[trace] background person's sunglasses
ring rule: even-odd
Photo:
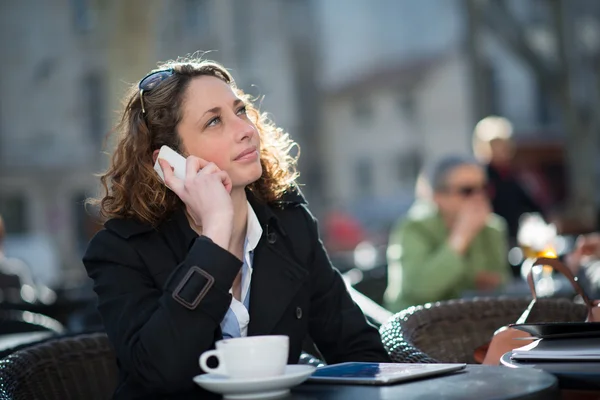
[[[163,81],[174,74],[176,72],[172,69],[167,69],[165,70],[160,70],[152,72],[147,75],[140,81],[138,86],[141,105],[142,111],[145,115],[145,108],[143,100],[143,93],[150,91],[156,87]]]
[[[459,186],[451,189],[449,188],[445,191],[457,194],[463,197],[469,197],[475,194],[482,193],[487,194],[488,190],[488,185],[478,185],[476,186]]]

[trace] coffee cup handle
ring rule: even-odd
[[[200,367],[205,371],[209,373],[217,374],[222,375],[227,375],[226,369],[224,363],[223,363],[218,350],[210,350],[201,354],[199,361]],[[212,368],[207,365],[207,360],[213,356],[217,358],[219,362],[218,367]]]

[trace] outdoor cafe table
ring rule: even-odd
[[[338,385],[315,383],[305,383],[292,389],[290,395],[278,399],[293,400],[386,400],[398,399],[405,400],[418,399],[467,400],[504,399],[535,400],[539,399],[548,400],[559,399],[558,383],[555,377],[545,372],[532,368],[520,370],[497,366],[468,365],[464,371],[460,372],[391,385],[383,386],[348,385]],[[221,398],[215,395],[215,399]]]

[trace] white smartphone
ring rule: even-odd
[[[168,146],[163,145],[160,150],[156,161],[154,165],[154,169],[158,174],[164,183],[164,177],[162,169],[158,161],[159,159],[163,159],[169,163],[173,167],[174,171],[174,175],[178,178],[184,180],[186,175],[186,160],[183,156],[176,152]]]

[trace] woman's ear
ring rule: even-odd
[[[160,151],[159,149],[158,149],[153,152],[153,164],[155,164],[158,157],[158,155]]]

